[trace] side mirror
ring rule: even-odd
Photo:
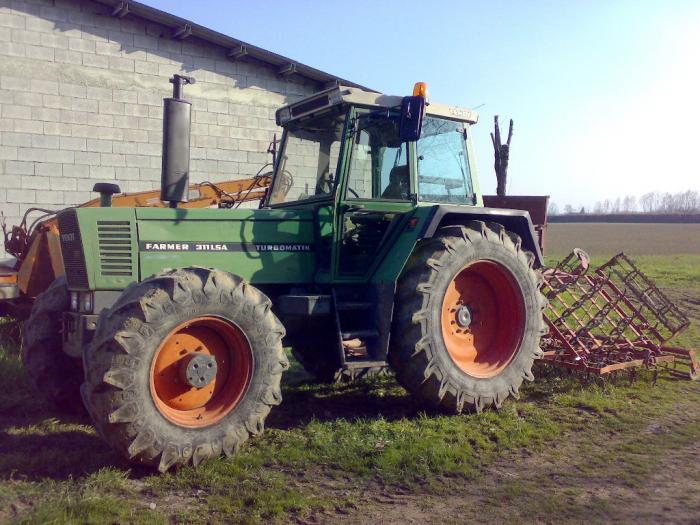
[[[402,99],[401,108],[401,114],[399,134],[402,141],[416,141],[420,138],[425,108],[425,98],[418,96],[407,96]]]

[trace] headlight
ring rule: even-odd
[[[70,292],[70,310],[73,311],[78,311],[79,304],[78,293],[79,292]]]
[[[88,313],[92,313],[93,307],[93,296],[92,292],[86,292],[82,294],[82,302],[81,306],[82,311]]]

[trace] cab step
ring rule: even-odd
[[[374,306],[371,302],[357,301],[338,301],[336,305],[337,309],[341,311],[371,310]]]
[[[379,336],[379,332],[374,329],[360,329],[354,330],[341,332],[341,336],[343,341],[355,339],[359,339],[363,340],[369,338],[374,338]]]
[[[356,360],[350,360],[345,363],[344,368],[349,369],[355,369],[387,367],[388,365],[386,361],[382,360]]]

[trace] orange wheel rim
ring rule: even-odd
[[[151,366],[150,379],[151,394],[157,408],[168,420],[185,427],[204,427],[216,423],[233,410],[245,394],[251,379],[253,368],[253,356],[251,346],[244,334],[235,324],[218,317],[199,317],[180,324],[167,335],[157,350]],[[182,378],[182,368],[195,353],[215,362],[215,374],[208,384],[200,388],[189,384]]]
[[[516,354],[524,333],[525,315],[524,301],[519,286],[510,272],[500,264],[493,261],[479,261],[467,265],[458,272],[448,286],[442,304],[441,321],[443,338],[450,356],[463,372],[474,377],[487,378],[497,375],[510,363]]]

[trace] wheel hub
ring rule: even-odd
[[[199,352],[193,352],[181,360],[179,371],[181,380],[186,384],[192,387],[201,388],[208,386],[216,377],[217,369],[217,363],[214,356]]]
[[[525,326],[525,309],[521,290],[511,272],[502,264],[489,260],[479,260],[471,263],[459,270],[448,285],[443,298],[441,321],[443,340],[450,357],[461,370],[472,377],[489,378],[499,374],[514,358],[518,350]]]
[[[201,316],[185,321],[177,326],[162,340],[151,365],[150,387],[153,400],[161,414],[175,424],[186,427],[204,427],[216,423],[234,409],[245,393],[252,377],[253,366],[252,349],[244,333],[230,321],[212,316]]]
[[[465,304],[459,307],[456,313],[456,320],[458,324],[461,328],[467,328],[471,325],[472,319],[472,315],[470,310]]]

